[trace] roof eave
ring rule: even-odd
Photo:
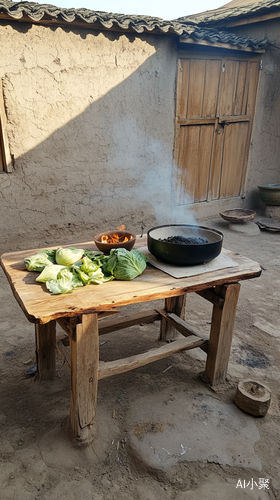
[[[107,27],[100,22],[94,22],[92,23],[76,19],[70,22],[62,19],[53,18],[49,16],[45,16],[39,20],[35,20],[24,14],[21,18],[15,18],[3,13],[0,13],[0,20],[6,20],[11,22],[35,24],[40,25],[48,26],[48,25],[60,27],[81,28],[89,30],[97,31],[107,31],[139,34],[144,33],[148,33],[165,35],[167,34],[181,36],[171,27],[167,30],[162,29],[153,27],[154,28],[150,29],[146,26],[137,28],[129,26],[126,28],[119,26],[117,22],[113,23],[111,27]]]
[[[208,27],[213,26],[221,28],[229,28],[238,26],[258,23],[273,20],[271,19],[276,19],[280,17],[280,12],[274,12],[273,14],[255,15],[238,16],[234,17],[230,17],[226,19],[218,20],[211,19],[210,21],[205,21],[203,24]],[[198,24],[201,25],[201,23]]]
[[[5,20],[11,22],[34,24],[40,25],[61,27],[70,29],[84,29],[88,31],[108,31],[120,33],[137,35],[146,34],[176,36],[179,41],[182,36],[191,43],[198,45],[225,48],[235,50],[243,50],[253,52],[263,51],[267,44],[267,40],[243,39],[233,34],[218,32],[216,27],[200,28],[204,21],[198,22],[197,23],[190,20],[184,22],[180,21],[165,21],[159,18],[154,18],[147,16],[131,16],[95,11],[91,11],[87,9],[62,9],[49,5],[42,5],[27,2],[15,3],[8,0],[0,0],[0,20]],[[205,18],[205,23],[210,23],[213,27],[214,23],[211,18]]]

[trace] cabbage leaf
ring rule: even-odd
[[[98,256],[103,255],[102,252],[98,251],[93,251],[85,249],[84,252],[84,256],[86,256],[90,258],[91,259],[93,259]]]
[[[88,274],[90,272],[95,272],[100,268],[100,264],[101,263],[92,261],[91,259],[86,256],[85,256],[82,261],[81,270]]]
[[[28,271],[31,271],[42,272],[45,267],[52,264],[55,264],[55,260],[54,257],[48,252],[40,251],[35,254],[25,258],[24,261],[25,266]]]
[[[91,284],[100,284],[106,281],[109,281],[115,278],[112,275],[105,277],[100,264],[99,260],[91,261],[86,255],[82,261],[75,263],[72,268],[82,281],[84,285]]]
[[[74,288],[81,287],[83,286],[83,283],[76,274],[74,274],[71,270],[64,267],[58,274],[56,279],[46,281],[46,286],[49,291],[53,294],[59,294],[72,292]]]
[[[57,278],[57,276],[59,273],[65,266],[63,266],[55,264],[50,264],[45,267],[41,273],[36,279],[36,281],[40,282],[44,282],[52,280]]]
[[[89,284],[100,284],[105,282],[110,281],[114,279],[114,277],[113,275],[105,277],[103,273],[101,268],[97,269],[99,270],[93,271],[88,273],[89,279],[90,277]]]
[[[71,247],[69,248],[63,248],[61,247],[56,250],[55,258],[57,264],[65,266],[69,266],[73,265],[77,261],[81,260],[84,254],[84,250]]]

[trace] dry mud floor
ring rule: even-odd
[[[1,500],[55,500],[64,499],[103,500],[119,498],[123,500],[197,500],[202,498],[213,499],[280,499],[280,387],[280,330],[279,293],[280,233],[260,232],[253,222],[245,227],[233,227],[219,218],[202,223],[221,230],[225,236],[224,246],[259,262],[263,269],[261,277],[242,283],[227,381],[214,390],[201,380],[206,355],[200,350],[189,351],[145,366],[133,371],[100,381],[98,391],[98,405],[96,423],[97,436],[94,442],[84,450],[75,448],[63,430],[63,423],[69,414],[69,394],[70,374],[67,365],[57,356],[57,372],[55,381],[39,383],[35,377],[27,377],[26,372],[35,363],[34,346],[34,326],[28,322],[14,298],[2,270],[0,276],[1,313],[0,376],[0,468]],[[101,359],[110,360],[142,352],[156,345],[160,326],[153,323],[102,336],[100,350]],[[233,402],[238,382],[249,377],[269,385],[272,392],[271,404],[266,417],[256,418],[244,413]],[[197,329],[205,332],[209,327],[211,316],[211,306],[199,296],[188,296],[185,319]]]

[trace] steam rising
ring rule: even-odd
[[[115,175],[120,172],[121,178],[126,177],[125,188],[122,184],[122,192],[119,199],[125,196],[124,209],[135,211],[136,207],[139,212],[153,215],[156,225],[167,224],[185,224],[198,225],[197,221],[190,205],[192,201],[187,194],[184,194],[184,205],[178,205],[176,182],[178,178],[178,168],[174,163],[172,146],[168,146],[168,142],[149,136],[138,127],[133,118],[120,122],[114,131],[114,156],[113,160]]]

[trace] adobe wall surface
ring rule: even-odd
[[[177,49],[172,37],[144,35],[140,37],[118,33],[99,33],[87,30],[73,30],[13,22],[1,23],[0,30],[1,57],[0,62],[0,76],[2,80],[8,121],[8,132],[11,152],[15,160],[14,172],[0,174],[1,252],[21,248],[91,240],[100,231],[114,229],[122,223],[139,234],[143,223],[147,227],[161,221],[170,214],[174,131],[176,67]]]
[[[260,201],[259,194],[258,185],[273,183],[280,183],[280,143],[279,139],[280,135],[280,88],[279,83],[280,49],[268,49],[262,58],[262,65],[253,132],[251,144],[251,149],[249,161],[249,172],[247,184],[247,195],[245,200],[246,206],[253,208],[259,211],[265,212],[266,206]],[[237,35],[244,36],[249,36],[261,39],[267,38],[280,47],[280,19],[256,24],[250,24],[246,26],[235,27],[234,31]]]

